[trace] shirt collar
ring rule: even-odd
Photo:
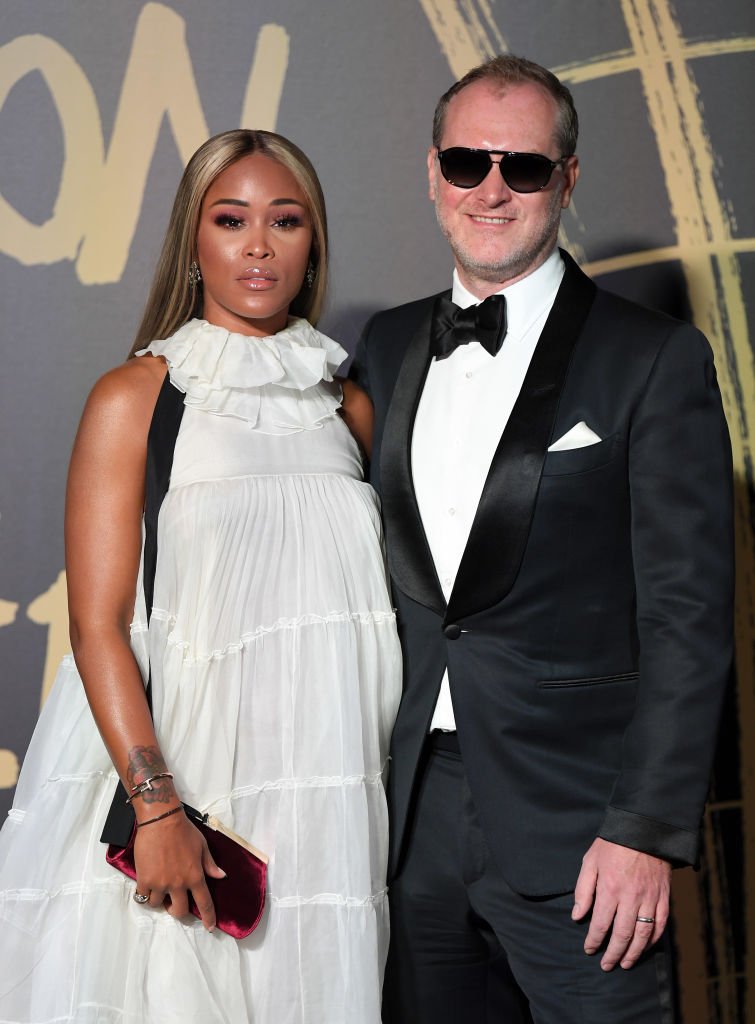
[[[501,288],[496,294],[505,294],[508,331],[508,335],[517,336],[531,323],[536,312],[553,302],[565,270],[565,266],[557,247],[540,267],[514,284]],[[456,269],[453,273],[452,301],[462,308],[478,304],[481,300],[468,291],[459,279]]]

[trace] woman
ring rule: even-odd
[[[73,452],[67,493],[66,544],[73,661],[66,659],[31,744],[9,820],[0,837],[0,1021],[160,1022],[377,1024],[388,926],[384,886],[387,827],[382,775],[400,688],[400,659],[381,551],[377,499],[361,477],[360,452],[344,421],[368,445],[370,403],[354,388],[342,391],[331,375],[346,353],[314,329],[327,281],[327,230],[321,188],[310,162],[294,145],[273,133],[238,130],[214,137],[197,150],[182,178],[149,301],[130,361],[101,378],[87,402]],[[180,802],[211,812],[270,857],[266,911],[257,930],[240,942],[219,931],[205,876],[224,877]],[[146,450],[150,423],[166,373],[185,397],[168,490],[159,515],[157,571],[148,627],[140,567]],[[136,885],[105,863],[100,836],[117,773],[134,796]],[[154,724],[143,688],[150,670]],[[202,917],[187,916],[190,891]]]

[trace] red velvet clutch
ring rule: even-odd
[[[260,921],[264,908],[268,858],[262,853],[223,825],[217,818],[202,813],[184,804],[187,816],[204,836],[214,860],[227,873],[224,879],[205,878],[215,907],[217,928],[240,940],[250,934]],[[135,879],[134,847],[135,827],[125,848],[109,844],[106,855],[107,862],[129,877]],[[200,916],[190,893],[189,909],[196,917]]]

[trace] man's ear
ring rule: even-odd
[[[435,202],[437,195],[437,149],[433,146],[428,151],[427,159],[428,179],[428,193],[431,201]]]
[[[561,207],[565,210],[568,206],[579,175],[579,163],[577,155],[573,155],[566,159],[563,166],[563,173],[565,181],[565,185],[561,200]]]

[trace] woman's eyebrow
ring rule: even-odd
[[[212,203],[211,206],[222,205],[229,205],[245,207],[249,207],[249,203],[240,199],[224,198],[220,198]],[[279,198],[271,201],[269,206],[296,205],[304,208],[304,203],[297,199],[293,198]]]

